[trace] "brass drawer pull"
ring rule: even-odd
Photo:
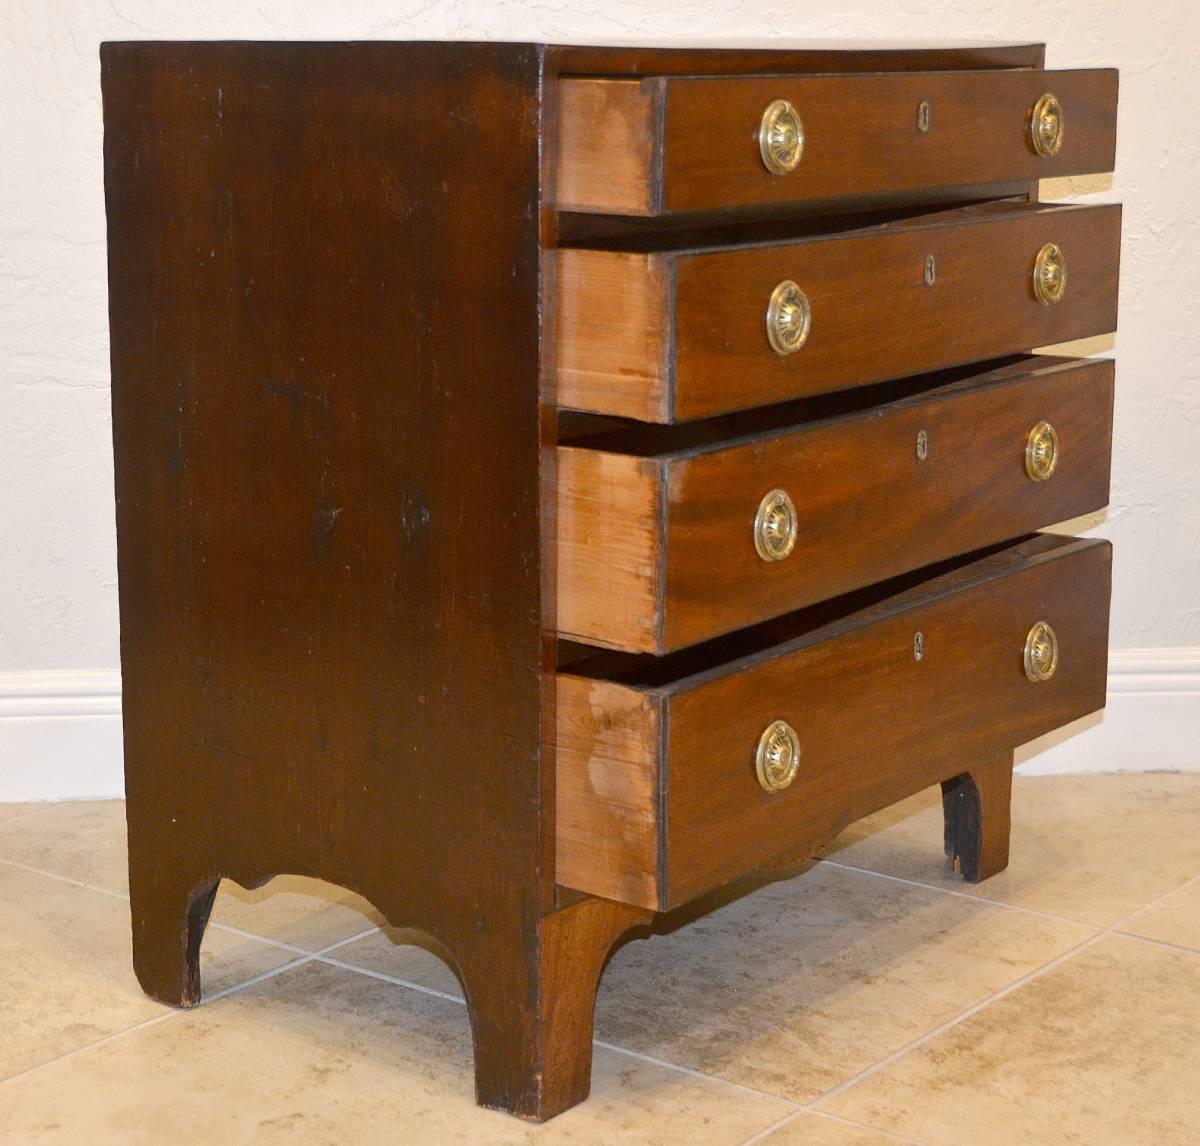
[[[1032,427],[1027,436],[1025,452],[1025,467],[1028,477],[1034,481],[1044,481],[1050,478],[1056,470],[1059,457],[1059,445],[1057,433],[1052,424],[1043,420]]]
[[[1064,296],[1067,278],[1067,271],[1064,254],[1056,243],[1046,243],[1040,249],[1035,258],[1032,280],[1033,292],[1038,302],[1045,306],[1060,302]]]
[[[1045,93],[1040,97],[1032,108],[1030,120],[1030,138],[1035,153],[1044,157],[1049,157],[1057,154],[1062,146],[1064,131],[1064,119],[1061,106],[1057,98],[1051,93]]]
[[[797,538],[798,523],[794,503],[786,491],[782,489],[774,489],[762,498],[756,514],[754,526],[754,542],[757,553],[763,561],[772,562],[783,560],[793,552]]]
[[[782,720],[776,720],[769,724],[760,737],[756,753],[756,772],[759,783],[765,791],[772,793],[784,790],[793,782],[798,771],[800,760],[800,749],[797,733],[791,725]]]
[[[1049,680],[1054,674],[1058,666],[1059,656],[1057,637],[1051,626],[1046,621],[1039,621],[1030,630],[1026,639],[1024,651],[1024,667],[1027,678],[1034,683]]]
[[[811,308],[808,298],[796,283],[790,280],[784,280],[775,287],[771,295],[766,312],[766,322],[768,339],[774,352],[781,356],[787,356],[796,352],[803,346],[809,335],[811,324]]]
[[[794,106],[788,100],[776,99],[768,105],[762,116],[759,134],[759,145],[763,164],[770,173],[782,176],[792,171],[798,166],[803,152],[804,136],[802,121]]]

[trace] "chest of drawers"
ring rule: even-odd
[[[254,887],[283,872],[321,877],[365,894],[394,925],[419,929],[459,972],[471,1010],[479,1102],[541,1120],[587,1096],[596,982],[619,938],[735,878],[809,857],[850,821],[939,781],[945,794],[947,855],[970,880],[1005,866],[1013,747],[1104,705],[1110,556],[1107,544],[1037,532],[1108,501],[1113,364],[1031,351],[1115,330],[1120,208],[1040,204],[1037,180],[1113,168],[1117,79],[1112,71],[1045,72],[1039,45],[678,50],[491,44],[120,43],[102,48],[125,741],[135,970],[150,995],[180,1006],[199,1000],[198,948],[220,878]]]

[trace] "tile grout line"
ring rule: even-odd
[[[740,1142],[738,1146],[752,1146],[763,1141],[783,1127],[805,1116],[806,1110],[803,1107],[790,1111],[761,1130]]]
[[[466,1006],[465,998],[376,970],[349,963],[322,953],[315,957],[318,961],[343,970],[363,975],[377,980],[404,987],[413,991]]]
[[[952,1029],[992,1004],[999,1001],[1094,945],[1107,935],[1108,931],[1099,931],[1068,948],[1047,962],[1027,972],[1002,988],[989,994],[975,1003],[854,1074],[811,1100],[808,1105],[813,1107],[835,1097],[928,1042]]]
[[[1103,928],[1064,916],[989,900],[952,889],[932,887],[903,877],[892,876],[831,861],[823,861],[839,868],[956,896],[987,906],[1001,907],[1054,921],[1092,928],[1093,933],[1057,956],[996,991],[834,1087],[797,1106],[792,1099],[649,1055],[595,1037],[593,1045],[681,1074],[794,1105],[796,1109],[740,1145],[747,1146],[762,1140],[767,1133],[807,1113],[837,1122],[874,1131],[911,1146],[925,1146],[918,1140],[899,1136],[867,1123],[861,1123],[817,1108],[817,1104],[834,1096],[935,1037],[1109,936],[1114,934],[1153,943],[1160,942],[1120,931],[1120,926],[1175,893],[1200,880],[1199,873]],[[400,978],[320,954],[315,958],[333,966],[465,1006],[464,998]],[[326,950],[352,942],[358,937],[352,937]],[[1193,949],[1182,947],[1177,949],[1195,954]],[[1161,944],[1175,949],[1174,944]]]
[[[325,946],[312,954],[317,957],[321,957],[330,952],[346,946],[380,932],[384,929],[377,924],[360,932],[336,941]]]
[[[1198,873],[1163,895],[1142,906],[1122,918],[1112,925],[1114,929],[1132,921],[1138,916],[1151,909],[1170,896],[1190,888],[1200,882],[1200,873]]]
[[[791,1112],[765,1128],[739,1143],[738,1146],[754,1146],[766,1140],[778,1130],[791,1123],[799,1121],[807,1117],[812,1117],[860,1130],[868,1130],[875,1136],[909,1146],[928,1146],[919,1140],[882,1129],[870,1124],[802,1105],[798,1110]]]
[[[804,1107],[793,1100],[779,1095],[665,1060],[614,1044],[598,1038],[593,1038],[593,1045],[677,1073],[784,1103],[791,1107],[788,1117],[803,1111]],[[328,964],[342,970],[362,975],[463,1006],[467,1006],[465,998],[376,970],[352,964],[323,954],[313,957],[316,961]]]
[[[967,901],[1049,920],[1099,928],[1101,925],[1087,922],[1067,916],[1025,906],[991,899],[960,890],[955,887],[947,887],[924,882],[908,877],[899,876],[832,860],[823,859],[819,862],[845,871],[852,872],[963,899]]]
[[[594,1045],[678,1073],[785,1103],[795,1107],[782,1118],[743,1142],[742,1146],[750,1146],[786,1124],[807,1114],[835,1122],[871,1130],[895,1141],[923,1146],[921,1142],[817,1108],[817,1104],[827,1101],[929,1041],[1112,935],[1197,955],[1196,949],[1126,932],[1121,927],[1170,896],[1200,881],[1200,873],[1135,909],[1036,968],[823,1093],[799,1105],[791,1099],[596,1039]],[[204,1005],[314,961],[464,1005],[464,998],[330,957],[328,953],[381,931],[377,925],[311,952],[284,942],[215,922],[212,927],[297,953],[300,957],[271,970],[232,985],[203,1000]],[[826,859],[819,861],[841,869],[951,895],[978,903],[1081,926],[1082,921],[1027,907],[995,901],[964,892]],[[181,1010],[172,1010],[36,1065],[0,1081],[6,1082],[180,1015]],[[72,878],[1,858],[1,864],[129,902],[128,896]],[[11,823],[52,810],[57,805],[51,804],[4,822]]]
[[[187,1010],[196,1010],[242,990],[253,986],[316,960],[316,954],[305,954],[300,957],[231,985],[206,997],[202,997],[200,1003],[197,1008],[187,1008]],[[177,1015],[185,1012],[182,1010],[177,1010]]]
[[[273,939],[226,924],[214,921],[210,921],[206,926],[206,933],[213,930],[217,930],[244,938],[260,942],[300,955],[314,956],[318,953],[279,939]]]
[[[169,1009],[163,1014],[157,1015],[116,1032],[111,1033],[93,1041],[71,1049],[44,1061],[25,1068],[0,1080],[0,1088],[20,1079],[70,1059],[86,1051],[103,1046],[138,1031],[169,1021],[181,1012]]]
[[[1200,954],[1200,948],[1193,947],[1147,936],[1125,930],[1125,925],[1132,923],[1139,917],[1175,894],[1185,891],[1196,885],[1200,885],[1200,872],[1178,886],[1116,921],[1109,929],[1112,934],[1169,949],[1194,954]]]
[[[803,1111],[803,1106],[790,1099],[740,1083],[716,1076],[614,1044],[598,1038],[593,1038],[593,1045],[673,1072],[747,1092],[756,1096],[770,1098],[793,1107],[787,1117]],[[319,954],[315,960],[346,971],[362,975],[463,1006],[467,1006],[465,998],[392,975]]]
[[[829,1120],[835,1123],[852,1127],[858,1129],[865,1129],[891,1140],[911,1146],[927,1146],[923,1141],[880,1128],[868,1123],[829,1112],[818,1110],[808,1107],[808,1113],[817,1117]]]
[[[235,983],[212,994],[204,996],[196,1007],[176,1008],[161,1004],[169,1009],[164,1013],[70,1050],[1,1079],[0,1086],[29,1074],[34,1073],[82,1053],[121,1039],[136,1032],[198,1010],[230,995],[310,963],[324,961],[335,963],[321,958],[324,952],[334,949],[380,930],[376,927],[326,946],[315,952],[306,952],[297,948],[300,957]],[[82,884],[77,884],[90,890],[101,890]],[[78,883],[58,876],[67,882]],[[119,898],[116,893],[105,892]]]
[[[1121,930],[1114,930],[1111,934],[1115,937],[1123,938],[1169,950],[1196,956],[1200,956],[1200,948],[1185,945]]]
[[[314,956],[344,944],[354,942],[382,929],[377,925],[314,951],[274,938],[217,921],[210,921],[206,926],[206,932],[214,929],[233,934],[298,954]],[[55,872],[30,866],[13,860],[0,857],[0,865],[7,866],[32,874],[55,880],[75,887],[129,903],[130,895],[83,881]]]
[[[0,1087],[18,1079],[37,1072],[91,1050],[104,1046],[140,1031],[180,1017],[238,991],[315,960],[316,956],[311,953],[232,985],[205,998],[195,1007],[175,1008],[167,1004],[158,1004],[167,1008],[166,1012],[67,1051],[8,1076],[0,1080]]]
[[[818,1105],[835,1097],[911,1052],[957,1026],[981,1011],[1034,981],[1109,937],[1116,935],[1124,937],[1121,927],[1141,913],[1156,905],[1176,892],[1200,880],[1197,875],[1122,916],[1106,927],[1062,952],[1057,956],[994,992],[935,1027],[873,1063],[805,1104],[807,1108],[815,1109]]]
[[[0,857],[0,865],[8,866],[28,873],[59,881],[78,888],[90,891],[129,903],[129,895],[93,885],[62,874],[33,867],[13,860]]]
[[[693,1078],[735,1089],[759,1097],[768,1098],[785,1104],[791,1107],[787,1118],[803,1112],[804,1106],[792,1099],[722,1077],[709,1074],[705,1072],[614,1044],[597,1038],[593,1038],[593,1045],[637,1060]]]
[[[10,824],[16,823],[35,816],[41,815],[58,807],[61,806],[60,802],[51,801],[24,813],[9,818],[0,822],[0,832]]]

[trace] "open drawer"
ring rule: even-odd
[[[1097,510],[1108,501],[1113,394],[1113,362],[1030,356],[985,369],[973,368],[676,427],[633,426],[561,444],[557,452],[557,627],[561,637],[633,652],[666,653],[873,583]]]
[[[589,77],[563,78],[559,88],[555,205],[562,210],[648,216],[1000,184],[1112,170],[1114,163],[1118,76],[1114,70],[1058,71],[1002,70],[820,75]]]
[[[894,379],[1110,332],[1116,329],[1121,210],[1117,205],[1073,206],[996,202],[846,230],[813,230],[794,222],[757,232],[766,238],[733,242],[714,231],[610,240],[604,246],[566,247],[556,250],[554,401],[559,407],[661,423],[683,421]]]
[[[556,802],[557,881],[570,888],[657,910],[667,910],[735,877],[809,856],[849,822],[1105,705],[1111,550],[1107,542],[1042,535],[839,599],[662,659],[599,653],[560,669],[557,685]]]

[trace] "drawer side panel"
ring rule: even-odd
[[[663,474],[657,461],[599,451],[560,447],[557,452],[557,584],[558,633],[562,637],[611,647],[655,652],[660,647],[662,618]]]
[[[563,675],[558,678],[556,772],[557,882],[564,886],[652,909],[658,907],[659,849],[661,838],[658,759],[661,751],[661,717],[658,703],[647,694],[612,683]]]

